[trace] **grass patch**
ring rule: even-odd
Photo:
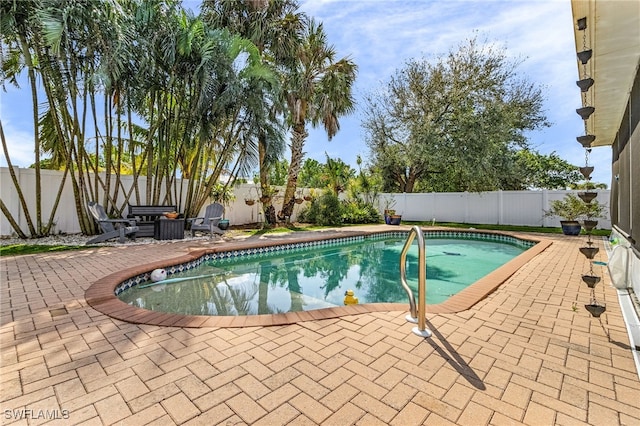
[[[340,228],[338,227],[320,226],[310,225],[290,224],[273,227],[265,227],[261,229],[246,229],[241,231],[246,234],[251,236],[269,234],[279,234],[297,232],[311,231],[316,230],[328,228]]]
[[[11,245],[6,245],[0,246],[0,256],[11,256],[33,254],[53,252],[73,250],[79,250],[89,248],[92,246],[81,245],[83,246],[73,245],[40,245],[18,244]]]
[[[545,233],[562,234],[562,229],[553,227],[543,227],[523,226],[507,225],[485,224],[472,224],[443,222],[436,222],[432,225],[432,222],[414,222],[402,221],[405,225],[438,226],[457,228],[466,228],[464,229],[474,228],[480,230],[488,230],[503,231],[520,232]],[[590,234],[594,236],[609,236],[612,230],[600,229],[594,229]],[[586,235],[583,229],[580,235]]]

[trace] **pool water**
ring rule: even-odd
[[[303,311],[344,305],[345,290],[352,289],[360,303],[408,303],[408,296],[400,284],[399,259],[406,238],[393,237],[336,245],[319,246],[293,251],[251,255],[207,261],[188,271],[170,275],[167,281],[142,283],[120,293],[118,297],[128,304],[149,310],[192,315],[253,315]],[[439,304],[523,252],[527,248],[505,242],[434,238],[426,240],[427,271],[426,294],[428,304]],[[415,241],[407,255],[407,281],[417,298],[418,247]]]

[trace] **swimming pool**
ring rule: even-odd
[[[408,303],[374,303],[343,306],[306,311],[244,316],[223,316],[187,315],[152,311],[127,304],[117,298],[118,294],[131,287],[149,281],[152,270],[165,267],[170,273],[182,272],[195,267],[208,260],[283,250],[296,250],[303,247],[331,244],[344,241],[358,241],[368,237],[383,238],[390,236],[408,236],[408,229],[404,230],[402,226],[396,231],[390,231],[387,225],[358,227],[297,233],[290,235],[259,236],[255,238],[225,240],[223,244],[201,247],[188,242],[175,243],[176,256],[170,259],[149,259],[149,263],[126,266],[95,281],[85,292],[85,302],[95,310],[114,319],[137,324],[191,328],[228,328],[258,326],[273,326],[344,317],[349,315],[393,311],[408,311]],[[533,246],[514,259],[485,276],[464,290],[440,304],[426,306],[427,315],[456,313],[470,309],[495,290],[532,259],[551,245],[552,241],[533,234],[511,234],[490,231],[456,230],[445,228],[431,228],[424,231],[427,238],[448,237],[460,238],[469,235],[484,237],[490,232],[495,239],[516,240]]]
[[[170,270],[169,279],[158,283],[145,281],[117,290],[119,299],[133,306],[152,311],[170,312],[185,315],[245,316],[305,311],[343,306],[346,289],[352,289],[360,303],[408,303],[408,296],[400,285],[399,261],[406,234],[397,232],[363,238],[328,241],[321,244],[239,253],[227,253],[205,259],[194,267]],[[427,304],[439,304],[531,247],[533,243],[502,235],[479,233],[451,233],[427,235]],[[417,294],[417,245],[413,244],[408,254],[407,283]]]

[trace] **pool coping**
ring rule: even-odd
[[[132,306],[120,300],[115,293],[116,288],[126,280],[159,268],[166,268],[195,261],[208,254],[245,250],[288,244],[304,243],[348,236],[369,236],[382,233],[387,233],[391,230],[385,226],[385,230],[340,232],[330,235],[320,232],[315,232],[299,237],[288,238],[285,242],[279,239],[267,240],[235,241],[232,245],[224,245],[202,249],[194,249],[187,254],[170,259],[134,266],[106,276],[94,282],[85,292],[85,299],[91,307],[110,317],[131,323],[192,328],[224,328],[287,325],[307,321],[336,318],[351,315],[375,312],[408,311],[409,303],[372,303],[316,309],[308,311],[244,316],[220,316],[186,315],[153,311]],[[426,231],[445,231],[465,233],[484,233],[508,236],[536,243],[534,245],[510,261],[501,266],[444,302],[426,307],[426,314],[443,314],[461,312],[469,309],[493,292],[524,265],[552,244],[550,240],[522,234],[499,231],[422,227]],[[408,231],[408,227],[392,227],[399,231]]]

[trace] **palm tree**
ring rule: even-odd
[[[311,19],[302,45],[297,55],[297,62],[286,69],[283,87],[288,108],[288,119],[291,125],[291,140],[290,145],[291,157],[282,215],[289,218],[293,212],[298,175],[302,165],[304,144],[308,135],[307,122],[315,127],[322,123],[330,141],[339,129],[338,116],[350,113],[354,110],[354,101],[351,90],[356,77],[357,67],[348,57],[335,61],[336,52],[334,48],[327,43],[327,38],[322,26]]]
[[[251,141],[261,126],[254,99],[261,88],[278,83],[273,73],[260,62],[256,47],[249,41],[224,29],[213,27],[198,17],[177,8],[173,11],[151,9],[147,13],[140,13],[139,32],[148,36],[146,48],[152,55],[141,53],[144,60],[134,98],[136,112],[145,119],[147,128],[141,132],[145,139],[143,151],[147,180],[147,201],[153,203],[168,201],[167,197],[180,200],[182,195],[175,184],[178,174],[188,179],[184,215],[196,216],[224,171],[231,171],[234,176],[257,164],[257,153],[252,155]],[[162,15],[154,20],[144,17]]]
[[[299,6],[296,0],[204,0],[202,7],[202,19],[217,27],[226,28],[252,41],[257,48],[263,62],[274,69],[295,61],[307,17],[298,11]],[[262,122],[255,125],[266,130],[257,132],[257,153],[261,190],[262,195],[272,192],[269,180],[269,170],[279,159],[284,150],[284,128],[281,115],[284,110],[279,86],[260,87],[262,88],[253,91],[252,102],[256,119],[261,118]],[[273,225],[276,221],[275,209],[269,198],[263,205],[266,222]],[[257,111],[262,106],[263,112]]]
[[[355,175],[355,171],[347,164],[340,159],[334,159],[325,153],[327,162],[324,168],[325,170],[324,177],[328,187],[330,188],[333,194],[337,196],[346,189],[348,183]]]
[[[38,1],[25,1],[21,2],[1,2],[0,7],[0,37],[2,41],[2,82],[9,81],[17,86],[17,77],[25,66],[27,67],[28,79],[31,90],[33,121],[34,126],[35,178],[36,204],[36,219],[37,225],[34,227],[22,190],[12,166],[3,132],[2,133],[2,142],[10,173],[25,215],[30,234],[36,236],[41,234],[41,202],[40,145],[37,128],[38,122],[38,96],[32,44],[36,38],[38,24],[34,17],[35,11],[40,5]],[[7,209],[7,217],[12,224],[15,231],[22,237],[27,237]],[[2,130],[2,126],[0,121],[0,133]]]
[[[104,41],[119,36],[120,21],[122,16],[120,5],[112,0],[76,2],[72,1],[35,0],[29,1],[2,2],[2,37],[11,53],[12,60],[20,54],[26,66],[32,93],[33,104],[36,182],[36,202],[37,230],[33,229],[30,218],[27,219],[32,236],[48,234],[67,176],[70,177],[76,201],[76,208],[82,231],[89,233],[94,226],[87,214],[84,201],[87,194],[86,178],[83,174],[83,162],[89,158],[84,149],[87,126],[91,126],[88,112],[90,107],[95,121],[95,95],[100,89],[95,77],[96,67],[105,50],[114,45],[127,45],[120,40],[107,47]],[[40,176],[40,152],[53,154],[52,163],[65,171],[48,224],[43,227],[41,219]],[[13,81],[22,69],[15,61],[9,61],[2,66],[6,75]],[[39,102],[37,89],[35,85],[36,73],[39,75],[46,98],[46,103]]]
[[[40,130],[42,148],[57,155],[68,171],[74,194],[76,211],[82,232],[89,234],[95,230],[95,224],[86,211],[87,202],[98,198],[99,185],[104,193],[103,202],[108,208],[118,190],[112,191],[110,177],[115,157],[117,166],[121,163],[120,154],[123,150],[120,126],[116,123],[118,138],[113,135],[114,115],[120,113],[117,98],[120,86],[118,71],[131,57],[126,47],[132,44],[135,35],[126,31],[128,15],[123,7],[125,3],[112,0],[89,0],[85,2],[42,0],[42,7],[35,12],[42,29],[43,44],[34,46],[39,56],[39,69],[47,99],[48,108],[42,116]],[[106,178],[99,183],[99,177],[89,172],[98,172],[99,149],[102,144]],[[95,144],[95,155],[91,156],[86,149],[86,143]],[[101,127],[97,112],[100,108],[104,110]],[[115,187],[119,187],[117,179]]]

